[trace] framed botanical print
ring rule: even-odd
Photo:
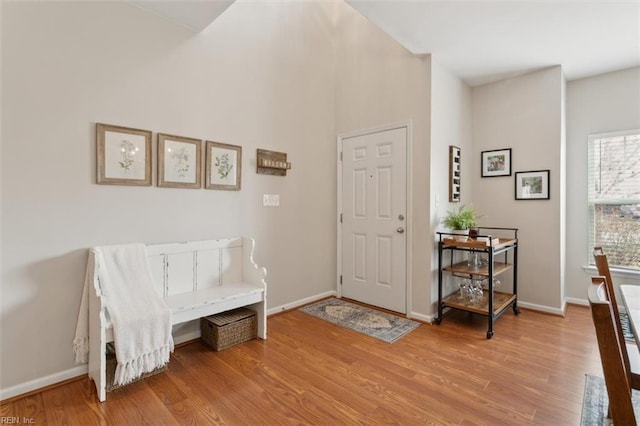
[[[205,189],[235,190],[241,190],[242,147],[240,146],[226,144],[210,141],[206,141],[206,156]]]
[[[97,184],[150,186],[152,182],[152,146],[151,141],[152,135],[151,131],[97,123],[96,128],[97,154]]]
[[[159,133],[157,137],[158,141],[158,177],[157,186],[162,187],[185,188],[200,188],[202,184],[201,160],[202,154],[202,141],[197,139],[190,138]]]

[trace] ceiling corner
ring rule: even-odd
[[[186,0],[156,1],[142,0],[129,0],[128,3],[140,8],[150,11],[156,14],[178,23],[196,32],[200,32],[206,28],[228,8],[235,0],[196,1]]]

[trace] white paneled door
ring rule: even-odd
[[[342,296],[376,306],[406,314],[406,299],[407,181],[407,127],[394,129],[342,139]]]

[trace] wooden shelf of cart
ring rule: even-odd
[[[494,251],[517,243],[517,238],[504,238],[485,236],[479,236],[474,239],[468,238],[465,240],[460,240],[452,238],[445,238],[441,241],[444,245],[443,249],[454,248],[463,248],[472,249],[478,251],[486,251],[491,247]]]
[[[450,233],[438,232],[438,313],[435,323],[440,324],[443,318],[444,309],[456,309],[487,316],[488,321],[487,338],[490,339],[494,333],[494,322],[508,307],[512,307],[514,314],[520,314],[517,305],[517,257],[518,247],[517,228],[479,227],[477,237],[460,240]],[[484,290],[482,302],[474,302],[459,299],[459,292],[443,297],[443,272],[449,273],[454,276],[470,278],[474,280],[487,279],[488,289]],[[453,263],[454,253],[459,251],[473,253],[482,253],[487,255],[488,261],[486,265],[471,268],[466,261]],[[493,286],[493,281],[495,277],[510,270],[513,275],[513,293],[496,292]],[[450,253],[448,264],[444,264],[442,255],[446,252]]]
[[[482,315],[489,315],[488,300],[488,291],[485,289],[482,301],[478,302],[473,302],[469,300],[459,300],[459,292],[454,293],[443,300],[442,302],[445,307],[460,309]],[[511,303],[515,301],[516,296],[513,294],[498,292],[494,291],[493,315],[499,315],[511,305]]]
[[[467,260],[450,266],[444,267],[441,269],[444,271],[460,274],[487,277],[489,276],[489,270],[488,265],[483,266],[476,268],[470,268],[467,264]],[[511,268],[514,264],[508,263],[494,262],[493,271],[493,275],[496,276],[506,271]]]

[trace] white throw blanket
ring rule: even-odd
[[[74,347],[76,362],[86,363],[88,352],[88,295],[95,287],[100,289],[113,326],[114,339],[117,362],[114,384],[119,385],[127,384],[142,375],[166,364],[174,347],[171,331],[171,312],[167,305],[154,289],[153,280],[144,244],[133,244],[129,245],[93,247],[89,260],[74,343]]]

